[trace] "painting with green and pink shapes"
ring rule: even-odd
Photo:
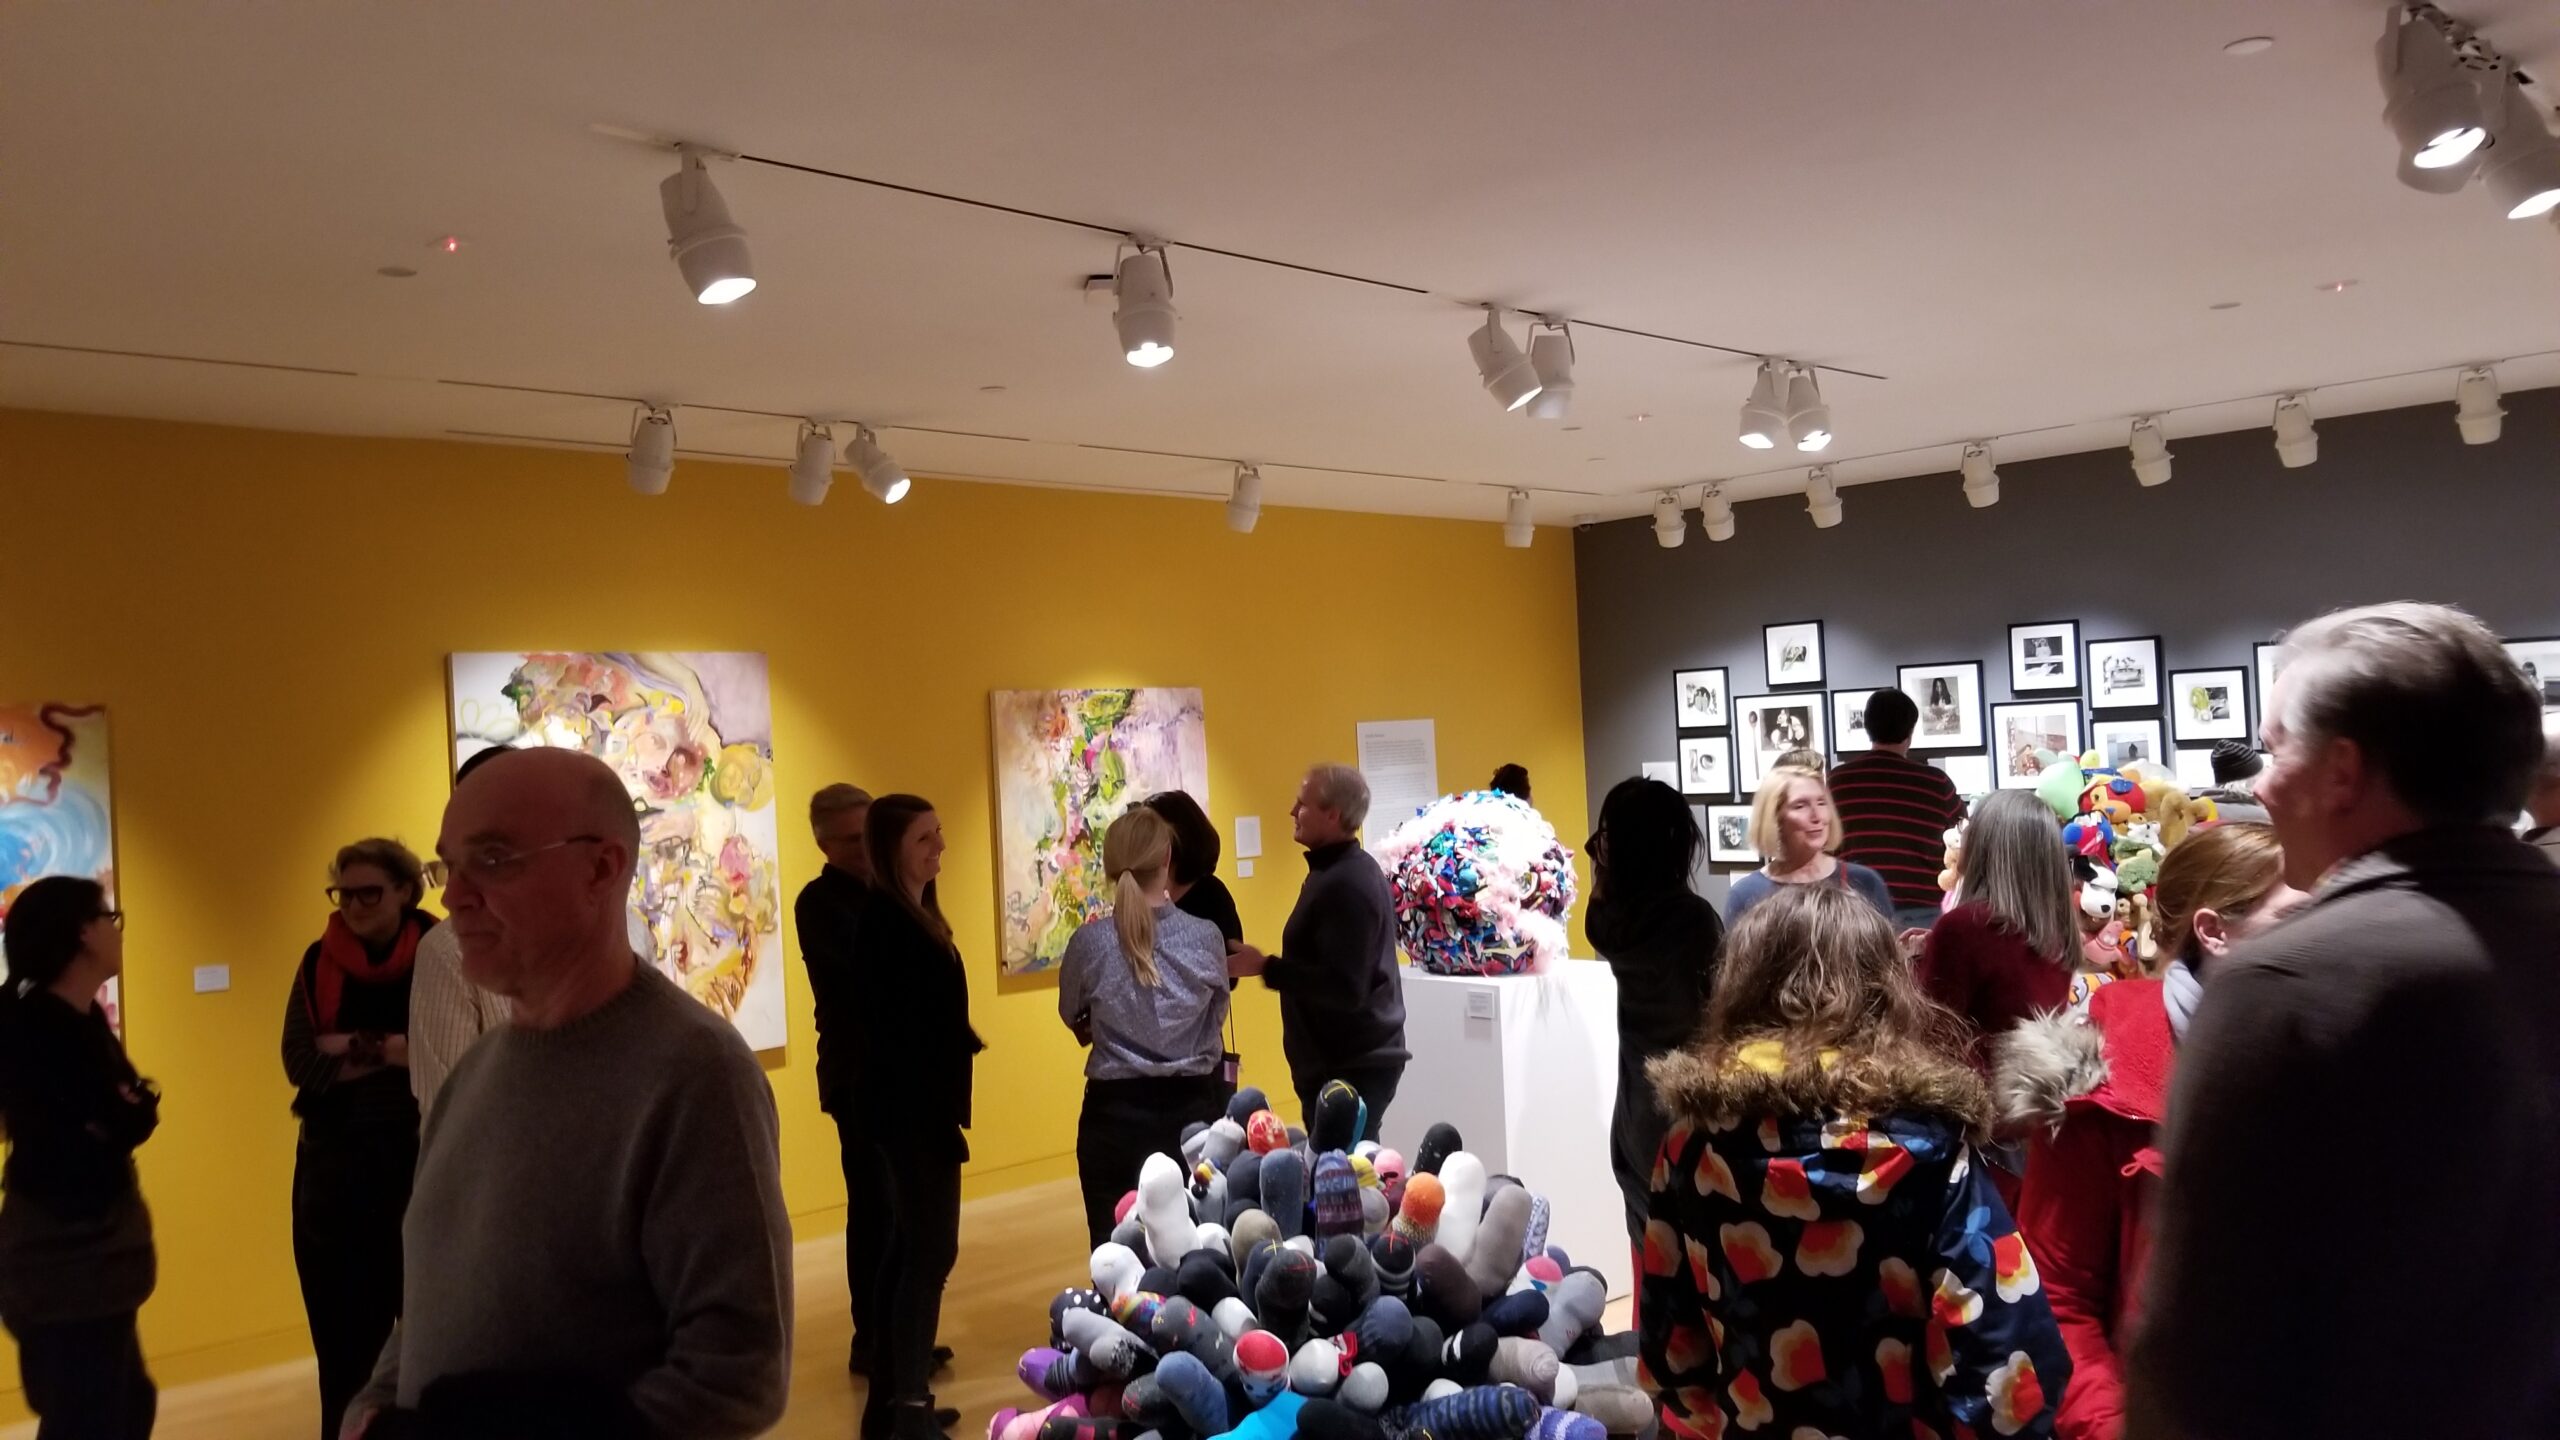
[[[0,703],[0,918],[23,889],[38,879],[66,875],[92,879],[105,888],[108,906],[117,905],[106,714],[102,706],[46,702]],[[121,1035],[120,981],[111,978],[99,993],[100,1007],[112,1027]]]
[[[1007,976],[1054,970],[1076,928],[1111,908],[1102,862],[1102,836],[1112,821],[1145,797],[1165,790],[1183,790],[1208,808],[1203,692],[1194,687],[999,691],[991,696],[997,811],[997,873],[1000,970]]]

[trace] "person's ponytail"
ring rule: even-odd
[[[1158,927],[1148,895],[1167,881],[1172,858],[1173,830],[1169,821],[1151,809],[1137,806],[1114,821],[1105,833],[1103,848],[1104,871],[1115,887],[1113,922],[1124,953],[1139,984],[1152,989],[1158,984],[1160,973],[1153,956]]]
[[[1114,909],[1114,923],[1124,952],[1139,983],[1148,988],[1157,986],[1159,974],[1153,955],[1157,926],[1143,883],[1136,871],[1123,871],[1117,878]]]

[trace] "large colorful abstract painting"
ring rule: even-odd
[[[1000,961],[1004,975],[1028,974],[1056,967],[1074,930],[1110,904],[1102,866],[1102,835],[1112,821],[1148,794],[1177,788],[1208,804],[1204,706],[1197,688],[994,691],[991,702],[998,808],[998,873]]]
[[[103,707],[44,702],[0,703],[0,918],[28,883],[51,876],[70,875],[94,879],[106,888],[110,907],[117,903],[106,717]],[[109,1022],[121,1033],[120,983],[111,979],[99,996]]]
[[[690,652],[459,653],[450,658],[455,762],[494,744],[582,749],[614,766],[640,811],[643,843],[633,902],[653,934],[657,965],[701,1002],[732,1020],[752,1048],[780,1048],[786,1039],[777,824],[772,766],[771,711],[765,658],[761,654]]]

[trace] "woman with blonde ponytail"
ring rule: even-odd
[[[1177,909],[1171,897],[1174,833],[1164,816],[1140,806],[1115,820],[1103,836],[1104,871],[1113,891],[1112,913],[1089,920],[1071,937],[1061,964],[1059,998],[1060,1017],[1090,1050],[1085,1067],[1087,1086],[1077,1137],[1078,1164],[1091,1244],[1104,1244],[1114,1227],[1117,1202],[1131,1188],[1147,1155],[1177,1154],[1184,1125],[1222,1110],[1230,1088],[1223,1075],[1222,1033],[1228,1008],[1225,937],[1214,923]]]

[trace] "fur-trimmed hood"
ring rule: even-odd
[[[1881,1116],[1895,1111],[1937,1118],[1979,1139],[1989,1110],[1980,1078],[1959,1060],[1915,1057],[1898,1064],[1873,1056],[1847,1056],[1826,1048],[1815,1063],[1789,1063],[1777,1041],[1762,1039],[1731,1047],[1690,1046],[1653,1059],[1646,1072],[1667,1115],[1714,1126],[1749,1117],[1829,1118],[1835,1116]]]
[[[2039,1128],[2049,1133],[2060,1127],[2068,1102],[2092,1094],[2109,1078],[2102,1033],[2082,1016],[2065,1012],[2052,1012],[2025,1019],[1992,1042],[1993,1096],[2002,1128]]]

